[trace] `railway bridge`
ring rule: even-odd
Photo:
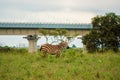
[[[89,33],[90,29],[92,29],[92,25],[90,24],[76,24],[60,23],[32,23],[26,22],[28,23],[18,22],[0,22],[0,35],[27,35],[27,37],[25,37],[28,41],[29,42],[29,46],[28,51],[31,53],[37,52],[37,48],[36,44],[37,46],[37,40],[40,38],[36,36],[38,35],[42,36],[43,35],[39,32],[40,30],[41,29],[47,29],[51,30],[59,28],[60,29],[64,29],[68,30],[69,36],[72,36],[76,34],[80,35],[84,35]]]

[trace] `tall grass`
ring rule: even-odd
[[[61,56],[58,58],[57,59],[54,55],[50,55],[48,54],[46,58],[42,58],[41,56],[41,52],[39,52],[36,54],[30,54],[24,49],[17,50],[19,49],[16,50],[7,52],[7,55],[6,52],[0,52],[0,80],[120,80],[120,54],[115,54],[111,52],[107,52],[103,54],[97,54],[99,53],[91,54],[82,54],[82,50],[80,49],[70,49],[63,51]]]

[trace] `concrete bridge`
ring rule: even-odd
[[[60,23],[20,23],[16,22],[18,23],[12,22],[14,23],[10,22],[9,23],[7,22],[0,22],[0,35],[27,35],[29,36],[25,37],[28,41],[29,43],[29,47],[28,51],[31,53],[36,52],[37,50],[36,46],[37,42],[37,40],[40,38],[35,35],[43,35],[38,31],[41,29],[47,29],[52,30],[57,28],[61,28],[65,29],[69,31],[69,36],[72,36],[76,34],[81,35],[83,35],[88,34],[90,29],[92,29],[92,25],[90,24],[76,24]]]

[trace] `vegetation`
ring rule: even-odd
[[[115,14],[116,13],[109,13],[104,16],[97,16],[92,19],[92,22],[93,28],[90,33],[83,37],[83,43],[85,44],[88,51],[89,52],[93,52],[101,50],[100,51],[112,50],[116,52],[118,51],[118,46],[120,43],[120,16]]]
[[[39,30],[40,34],[44,35],[46,39],[46,43],[48,43],[48,37],[50,36],[54,36],[54,39],[57,39],[57,42],[63,40],[67,34],[67,30],[63,29],[61,29],[57,28],[59,29],[49,30],[45,29],[41,29]],[[54,44],[54,41],[53,42]]]
[[[57,42],[67,39],[69,44],[70,43],[75,39],[75,37],[79,34],[76,34],[72,36],[69,35],[68,30],[59,28],[58,28],[51,30],[47,29],[49,30],[45,29],[40,29],[39,32],[40,34],[44,35],[46,39],[46,43],[48,43],[49,36],[54,36],[54,39],[50,39],[52,40],[52,43],[51,44],[55,42]]]
[[[83,54],[82,49],[70,49],[64,50],[59,58],[56,58],[56,56],[47,54],[46,58],[41,57],[41,51],[36,54],[32,54],[28,53],[26,49],[22,48],[22,49],[6,47],[0,47],[0,80],[120,80],[120,52],[118,48],[118,44],[120,43],[120,16],[117,15],[113,13],[109,13],[104,16],[97,16],[92,19],[93,28],[89,34],[83,37],[83,42],[86,46],[88,50],[88,52],[91,52],[95,54]],[[43,30],[39,31],[45,36],[47,41],[47,36],[48,34],[56,36],[59,34],[62,40],[66,33],[67,34],[66,30],[57,29],[54,31],[47,30]],[[100,50],[105,52],[101,53],[96,52]]]
[[[80,49],[68,49],[63,51],[61,56],[58,58],[57,59],[54,55],[50,55],[48,54],[46,58],[42,58],[41,56],[41,52],[38,52],[38,54],[28,54],[26,50],[27,49],[16,49],[6,52],[0,52],[0,80],[120,80],[120,53],[116,54],[112,54],[115,52],[110,51],[105,53],[99,54],[98,53],[92,54],[82,54],[82,50]]]

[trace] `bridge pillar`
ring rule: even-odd
[[[37,51],[37,40],[41,37],[39,37],[36,35],[28,35],[27,37],[23,37],[27,39],[29,44],[28,51],[30,53],[36,53]]]

